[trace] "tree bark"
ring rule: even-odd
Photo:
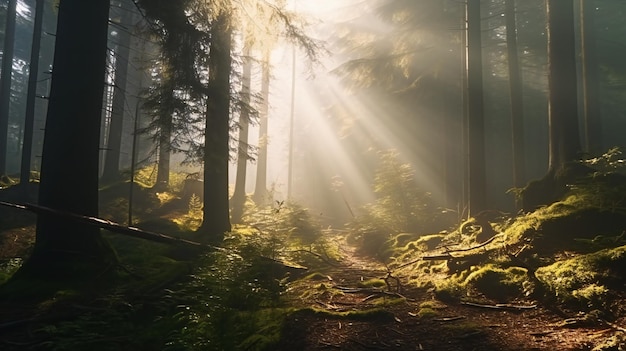
[[[560,199],[568,191],[568,185],[582,176],[589,174],[590,170],[586,166],[573,162],[580,157],[581,147],[578,124],[577,79],[574,16],[574,2],[565,0],[547,0],[548,68],[549,91],[548,95],[549,109],[548,113],[549,135],[549,157],[548,170],[545,176],[540,180],[531,182],[524,188],[522,195],[522,205],[524,210],[533,210],[539,206],[549,204]]]
[[[602,117],[600,103],[600,79],[595,30],[595,1],[591,0],[580,0],[581,26],[582,82],[583,114],[585,137],[585,151],[593,155],[598,155],[606,150],[602,142]]]
[[[232,31],[226,14],[221,14],[213,23],[210,31],[212,39],[209,58],[209,77],[205,132],[204,163],[204,195],[203,222],[198,231],[209,236],[214,241],[221,240],[225,232],[229,232],[231,228],[229,213],[228,173],[229,151],[230,84],[231,62],[231,49]]]
[[[171,145],[172,128],[174,108],[173,106],[174,102],[174,88],[175,84],[170,72],[163,78],[163,82],[161,87],[162,91],[161,95],[162,101],[160,105],[159,112],[158,157],[157,174],[155,187],[160,190],[165,190],[169,184],[170,167]]]
[[[10,109],[10,103],[12,76],[12,68],[14,52],[16,17],[16,6],[17,0],[9,0],[7,7],[4,41],[2,60],[2,70],[0,78],[0,176],[6,174],[7,170],[7,156],[8,134],[8,129]]]
[[[270,70],[270,61],[269,54],[266,52],[262,66],[261,96],[262,100],[259,112],[259,127],[258,150],[257,168],[253,198],[254,202],[258,205],[264,205],[270,202],[270,195],[267,189],[267,169],[268,147],[268,122],[269,100]]]
[[[107,44],[107,32],[109,0],[95,0],[87,2],[82,0],[61,0],[58,11],[58,21],[50,98],[47,117],[42,163],[39,202],[41,206],[87,216],[98,216],[98,162],[100,125]],[[99,229],[83,224],[66,222],[54,216],[40,214],[37,223],[36,242],[32,255],[24,268],[31,267],[44,278],[57,279],[67,279],[79,271],[90,275],[115,261],[115,256],[100,234]],[[72,268],[72,272],[55,270],[64,264]]]
[[[512,135],[513,173],[513,186],[517,188],[523,187],[525,180],[524,126],[523,93],[522,77],[519,64],[518,56],[517,33],[515,0],[505,0],[505,8],[506,30],[509,79],[509,88],[511,115]]]
[[[33,139],[35,112],[35,107],[37,91],[37,85],[39,69],[40,48],[42,33],[43,16],[44,4],[44,0],[36,0],[33,34],[29,67],[29,76],[24,127],[24,134],[22,148],[22,155],[20,175],[20,185],[27,186],[30,180],[30,176],[32,157]]]
[[[122,28],[117,30],[118,34],[118,40],[116,53],[114,89],[112,104],[111,119],[107,141],[102,179],[105,182],[111,182],[119,179],[119,168],[121,148],[124,113],[126,106],[126,89],[127,83],[131,35],[128,31],[132,21],[132,14],[131,9],[124,5],[128,2],[122,1],[119,7],[121,13],[119,23]]]
[[[574,6],[573,1],[563,0],[547,0],[548,36],[549,103],[549,172],[556,171],[567,163],[575,160],[580,156],[581,146],[578,125],[577,96],[577,80],[574,21]]]
[[[467,55],[468,59],[467,66],[468,116],[468,125],[469,131],[468,135],[469,167],[469,213],[477,213],[486,209],[486,183],[484,126],[483,88],[482,67],[481,12],[480,0],[467,0]]]
[[[234,191],[231,200],[231,217],[232,223],[241,223],[244,211],[246,199],[246,181],[247,165],[249,157],[248,152],[248,141],[250,114],[250,99],[251,69],[252,65],[250,55],[250,49],[247,45],[244,49],[241,96],[241,106],[239,122],[239,134],[238,147],[236,179]]]

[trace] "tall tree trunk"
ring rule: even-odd
[[[549,81],[549,171],[555,171],[567,163],[577,159],[581,150],[578,126],[577,95],[577,80],[574,19],[574,6],[573,1],[561,0],[547,0],[548,36],[548,59]]]
[[[126,106],[126,91],[128,71],[131,35],[128,30],[132,22],[132,10],[125,5],[127,1],[121,1],[119,7],[121,14],[119,21],[120,26],[125,29],[118,30],[118,40],[116,52],[115,73],[114,88],[110,123],[102,178],[102,181],[107,182],[115,181],[119,176],[119,168],[121,148],[124,113]]]
[[[250,114],[250,95],[251,73],[252,63],[250,55],[250,49],[247,45],[244,49],[241,96],[241,109],[239,121],[239,134],[236,179],[234,191],[231,200],[231,219],[233,223],[241,223],[244,211],[246,199],[246,181],[247,165],[249,157],[248,152],[248,141]]]
[[[104,87],[109,0],[61,0],[59,7],[51,90],[47,118],[42,162],[39,204],[54,209],[89,216],[96,216],[98,212],[98,156],[100,120]],[[115,260],[114,254],[95,227],[65,221],[54,216],[42,214],[38,217],[35,246],[32,255],[23,268],[33,268],[31,272],[44,279],[71,279],[77,275],[83,278],[92,277],[94,272],[100,272]]]
[[[254,202],[258,205],[264,205],[268,203],[270,194],[267,189],[267,169],[268,147],[268,122],[269,100],[270,70],[270,60],[269,53],[266,53],[263,62],[262,70],[261,95],[262,100],[259,112],[259,124],[258,153],[257,168],[253,198]]]
[[[212,24],[211,31],[211,43],[209,59],[209,76],[205,134],[204,161],[204,195],[203,222],[198,231],[203,234],[209,235],[212,240],[221,240],[225,232],[231,231],[231,225],[229,215],[228,167],[229,157],[229,131],[230,97],[231,51],[232,30],[226,15],[221,13]]]
[[[461,96],[462,115],[461,128],[461,136],[462,172],[461,197],[461,205],[459,209],[461,219],[469,217],[469,172],[469,129],[468,94],[468,84],[467,65],[468,61],[467,48],[467,32],[465,31],[461,37],[463,55],[461,55]],[[465,14],[460,23],[461,28],[466,29],[467,23],[467,14]],[[466,12],[467,3],[466,2],[461,5]]]
[[[509,81],[509,90],[511,114],[512,136],[513,172],[513,186],[517,188],[522,187],[525,181],[525,163],[524,140],[524,127],[523,94],[522,76],[520,69],[518,56],[517,33],[515,0],[505,0],[505,9],[506,31]]]
[[[12,68],[14,52],[16,17],[16,6],[17,0],[9,0],[7,7],[4,42],[2,61],[2,71],[0,77],[0,176],[6,174],[7,160],[8,130],[9,119],[12,76]]]
[[[469,167],[469,214],[476,213],[486,209],[486,180],[484,134],[483,80],[482,75],[482,67],[481,12],[480,0],[467,0],[467,57],[468,125],[469,131],[468,135]]]
[[[542,179],[529,183],[522,193],[523,210],[533,210],[539,206],[549,204],[558,200],[566,193],[569,185],[578,178],[589,173],[589,169],[579,164],[573,162],[578,158],[581,148],[578,124],[577,81],[574,16],[574,2],[563,0],[547,0],[547,7],[548,59],[549,101],[548,121],[549,127],[549,156],[548,171]]]
[[[169,74],[164,79],[161,89],[163,89],[162,95],[163,101],[159,110],[159,123],[158,146],[158,157],[157,174],[155,187],[160,190],[165,190],[169,184],[170,171],[171,142],[173,117],[174,83],[173,78]]]
[[[581,28],[582,75],[582,87],[583,105],[584,111],[585,151],[593,155],[597,155],[604,151],[605,147],[602,142],[602,118],[600,104],[600,79],[595,30],[595,1],[591,0],[580,0]]]
[[[39,69],[40,48],[42,33],[43,16],[44,4],[44,0],[36,0],[33,34],[29,67],[29,76],[24,127],[24,134],[22,146],[22,154],[20,176],[20,184],[26,186],[30,179],[31,163],[32,161],[33,133],[35,113],[35,107],[37,91],[37,85]]]

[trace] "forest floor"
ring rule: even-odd
[[[442,350],[625,350],[626,302],[624,284],[620,281],[620,288],[610,292],[618,303],[613,305],[615,318],[608,322],[591,314],[566,309],[560,304],[517,297],[503,305],[480,294],[444,301],[435,296],[435,289],[426,285],[417,288],[406,274],[398,271],[390,272],[380,261],[366,254],[346,239],[347,232],[328,231],[328,238],[338,250],[336,260],[323,262],[308,268],[307,275],[287,283],[280,299],[281,307],[291,309],[281,324],[278,342],[270,350]],[[176,337],[182,335],[180,322],[171,317],[179,315],[179,307],[192,303],[188,292],[196,292],[197,286],[189,290],[190,268],[198,264],[193,260],[182,263],[184,267],[151,287],[151,291],[128,298],[107,291],[108,296],[74,300],[71,295],[37,305],[12,301],[0,301],[0,350],[82,350],[86,347],[95,350],[157,350],[169,328],[178,328]],[[7,266],[22,264],[20,259],[28,256],[35,240],[34,216],[30,214],[11,216],[11,224],[0,230],[0,263],[6,271]],[[146,250],[141,240],[116,247],[122,256]],[[169,257],[155,262],[149,274],[158,274],[173,262]],[[419,275],[427,279],[434,279],[436,275],[448,275],[445,271],[430,270]],[[124,263],[126,268],[140,267],[146,255]],[[185,350],[213,350],[209,347],[167,348]],[[166,214],[160,214],[163,220],[175,227]],[[156,222],[155,232],[164,228],[160,222]],[[606,343],[617,336],[619,341]],[[618,345],[598,348],[603,344]],[[223,347],[219,350],[240,349]],[[247,350],[259,349],[251,345]],[[129,315],[133,320],[122,320]]]
[[[284,323],[280,341],[272,350],[451,350],[592,350],[594,346],[611,337],[622,320],[610,325],[576,323],[575,314],[549,309],[549,306],[536,305],[531,301],[519,301],[510,305],[487,304],[478,306],[442,302],[434,298],[433,293],[424,289],[414,289],[402,283],[398,292],[396,281],[391,282],[393,288],[365,286],[364,282],[385,278],[388,273],[382,264],[359,253],[355,247],[342,242],[340,246],[342,259],[339,263],[318,269],[314,277],[289,286],[286,295],[288,303],[299,309],[289,315]],[[0,343],[3,349],[26,350],[50,349],[51,344],[35,344],[40,329],[51,321],[65,318],[56,307],[49,315],[42,314],[36,306],[0,303]],[[27,254],[34,239],[34,226],[29,226],[0,232],[0,261]],[[79,318],[78,314],[90,313],[101,308],[83,301],[67,309],[69,319]],[[92,341],[101,345],[95,349],[101,349],[107,338]],[[315,291],[307,295],[302,291]]]
[[[364,288],[362,282],[387,276],[387,269],[373,259],[360,255],[354,247],[343,245],[344,262],[323,272],[328,278],[314,282],[343,290],[342,294],[319,294],[310,299],[300,300],[300,304],[331,312],[344,312],[343,316],[337,317],[332,314],[316,313],[306,310],[290,316],[278,350],[439,350],[443,351],[464,350],[591,350],[611,337],[619,327],[615,324],[610,325],[594,323],[586,324],[576,317],[576,313],[554,310],[531,301],[520,301],[507,305],[492,303],[479,304],[447,303],[437,300],[431,291],[403,286],[400,293],[389,293],[387,288]],[[384,311],[367,319],[354,311]],[[621,320],[622,325],[626,324],[626,320]]]

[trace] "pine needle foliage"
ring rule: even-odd
[[[429,222],[437,215],[435,206],[430,194],[417,186],[414,176],[414,171],[410,164],[401,162],[396,151],[387,151],[380,154],[380,164],[374,178],[373,189],[376,196],[375,202],[367,205],[363,208],[363,214],[358,217],[354,225],[362,230],[370,230],[388,234],[406,232],[423,232]]]

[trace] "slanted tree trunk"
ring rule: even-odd
[[[40,46],[41,42],[44,4],[44,0],[36,0],[33,34],[29,67],[29,76],[24,127],[24,134],[22,148],[22,155],[20,175],[20,185],[27,186],[30,180],[30,173],[31,169],[34,125],[35,113],[35,107],[37,91],[37,85],[39,69]]]
[[[0,77],[0,176],[6,174],[8,135],[9,109],[10,103],[12,76],[12,68],[14,52],[15,31],[16,21],[16,6],[17,0],[9,0],[7,7],[4,41],[2,60],[2,71]]]
[[[506,30],[509,79],[509,90],[511,114],[512,136],[513,174],[513,186],[517,188],[522,187],[525,181],[525,163],[524,140],[524,133],[523,88],[518,56],[516,15],[515,4],[515,0],[505,0],[505,8]]]
[[[107,32],[109,0],[61,0],[59,7],[51,90],[47,118],[42,163],[39,202],[42,207],[89,216],[98,216],[98,164],[100,125],[107,44]],[[88,225],[65,221],[53,215],[40,214],[37,223],[36,241],[32,255],[20,270],[24,273],[30,272],[32,277],[53,281],[95,278],[96,273],[102,273],[115,262],[115,256],[96,228]],[[14,277],[20,277],[19,271]]]
[[[199,233],[209,236],[209,240],[217,241],[223,238],[224,233],[232,230],[229,215],[228,167],[229,157],[229,132],[230,98],[231,50],[232,31],[226,14],[220,14],[211,25],[211,44],[209,58],[209,77],[205,132],[204,163],[204,193],[203,224],[198,228]]]
[[[469,213],[477,213],[486,209],[486,183],[484,127],[483,88],[482,68],[481,11],[480,0],[467,0],[467,61],[468,117],[469,180]]]
[[[254,202],[258,205],[264,205],[271,201],[270,195],[267,189],[267,179],[268,135],[268,122],[269,100],[270,69],[269,54],[266,53],[263,62],[262,70],[261,93],[262,102],[259,111],[259,127],[258,150],[257,168],[253,198]]]
[[[602,118],[600,104],[600,78],[597,51],[595,28],[595,12],[596,2],[592,0],[580,0],[580,7],[582,70],[582,84],[583,112],[585,143],[585,151],[593,155],[597,155],[603,152],[605,147],[602,142]]]
[[[111,118],[108,134],[102,178],[102,182],[111,182],[116,180],[120,177],[119,170],[124,114],[126,107],[126,84],[128,75],[128,71],[131,36],[127,29],[117,30],[118,34],[118,42],[116,50],[114,90],[113,94]],[[132,13],[130,7],[123,5],[128,3],[126,0],[119,3],[120,12],[119,23],[121,27],[129,28],[132,22]]]
[[[248,45],[244,49],[241,96],[241,106],[239,122],[239,134],[238,147],[236,179],[233,195],[231,198],[231,217],[232,223],[241,223],[244,211],[246,199],[246,181],[247,165],[249,157],[248,150],[249,145],[248,140],[250,113],[250,95],[251,73],[252,62],[250,56],[250,49]]]

